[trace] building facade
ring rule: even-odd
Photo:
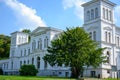
[[[83,4],[82,6],[84,7],[84,21],[83,28],[90,34],[91,38],[99,43],[99,47],[106,48],[103,55],[107,56],[107,62],[105,63],[99,64],[101,65],[97,68],[90,67],[86,68],[85,66],[84,76],[92,77],[96,77],[99,76],[102,78],[106,78],[110,77],[115,78],[120,77],[120,71],[119,73],[120,67],[120,27],[117,27],[114,22],[114,8],[116,4],[108,0],[92,0],[88,2]],[[11,40],[10,55],[9,59],[0,61],[0,66],[3,70],[5,75],[6,74],[13,75],[19,74],[19,70],[22,65],[25,64],[34,64],[35,66],[39,71],[37,75],[40,76],[45,76],[49,75],[58,76],[64,77],[62,76],[70,77],[71,73],[70,68],[63,65],[62,67],[56,66],[51,67],[48,63],[43,60],[43,56],[50,53],[47,52],[47,46],[50,46],[52,40],[56,38],[61,32],[63,31],[58,29],[49,27],[39,27],[33,31],[29,34],[21,32],[17,32],[11,33]]]

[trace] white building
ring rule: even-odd
[[[106,47],[106,49],[103,54],[107,56],[107,63],[102,64],[96,69],[95,69],[92,67],[86,68],[84,74],[84,76],[91,76],[96,77],[94,76],[99,76],[102,78],[107,78],[109,77],[116,78],[117,76],[120,77],[120,72],[119,74],[120,68],[120,63],[119,65],[120,59],[120,27],[117,27],[114,22],[114,8],[116,4],[108,0],[92,0],[82,5],[84,8],[84,23],[83,27],[90,35],[92,39],[98,42],[99,42],[99,47],[103,47],[102,48]],[[47,46],[50,45],[51,40],[52,40],[58,36],[58,35],[63,31],[58,29],[47,27],[39,27],[33,31],[31,32],[33,33],[29,34],[21,32],[15,32],[11,34],[11,42],[10,55],[9,59],[0,61],[0,66],[3,70],[5,75],[6,74],[18,74],[19,70],[21,65],[26,64],[34,64],[35,66],[39,71],[40,72],[36,75],[42,75],[40,76],[47,75],[68,76],[69,77],[71,73],[69,67],[63,67],[65,66],[60,67],[56,66],[52,67],[42,59],[43,56],[48,53],[47,50]]]

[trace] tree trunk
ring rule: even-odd
[[[74,78],[79,78],[79,76],[82,77],[83,75],[83,68],[81,67],[72,67],[71,70],[72,74],[71,72],[71,77]]]

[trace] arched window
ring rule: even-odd
[[[92,40],[92,32],[90,32],[89,35]]]
[[[107,51],[107,63],[110,63],[110,53],[111,52]]]
[[[46,37],[46,47],[48,47],[48,42],[49,44],[48,40],[49,42],[48,37]]]
[[[13,60],[11,63],[11,69],[13,69]]]
[[[107,43],[107,30],[105,33],[105,40]]]
[[[28,56],[30,53],[30,47],[28,50]]]
[[[47,61],[44,61],[44,69],[48,68],[47,67]]]
[[[24,56],[26,56],[26,48],[24,51]]]
[[[108,21],[108,9],[106,9],[106,18]]]
[[[98,8],[95,8],[95,18],[98,18]]]
[[[32,43],[32,50],[35,50],[36,48],[36,43],[35,39]]]
[[[103,8],[103,17],[105,20],[105,8]]]
[[[20,61],[20,68],[22,65],[22,61]]]
[[[43,40],[39,39],[38,44],[38,49],[42,50],[42,41]]]
[[[22,49],[21,51],[21,57],[22,55]]]
[[[29,60],[28,59],[27,64],[29,64]]]
[[[117,37],[117,44],[119,47],[119,37]]]
[[[90,11],[87,11],[87,21],[91,20],[90,19]]]
[[[44,40],[44,48],[48,47],[48,39],[47,36]]]
[[[46,48],[46,37],[44,40],[44,48]]]
[[[39,70],[40,66],[40,57],[37,57],[37,67]]]
[[[96,31],[94,31],[93,34],[94,39],[96,42]]]
[[[111,43],[111,33],[110,32],[108,33],[109,37],[109,43]]]
[[[94,19],[94,9],[91,9],[91,19]]]
[[[26,64],[26,61],[24,61],[24,64]]]
[[[32,65],[34,65],[34,58],[32,58]]]
[[[109,11],[109,18],[111,22],[112,20],[112,13],[113,12]]]

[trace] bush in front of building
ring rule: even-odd
[[[0,75],[3,75],[3,71],[4,70],[0,69]]]
[[[19,71],[21,76],[37,76],[35,75],[39,72],[38,71],[35,67],[34,65],[22,65]]]

